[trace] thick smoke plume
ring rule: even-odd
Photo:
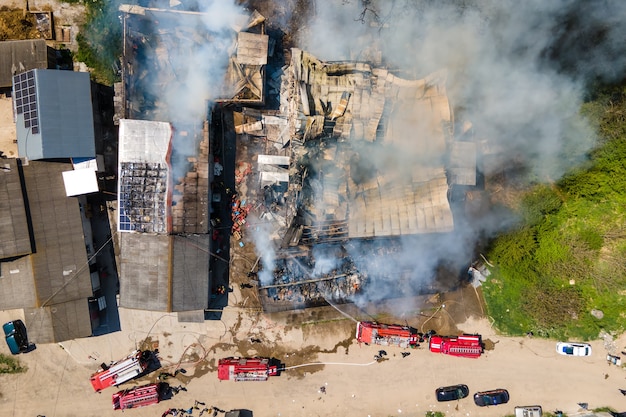
[[[501,149],[505,159],[522,158],[540,180],[557,179],[593,144],[593,135],[578,115],[585,82],[592,78],[613,78],[622,74],[626,58],[620,49],[626,32],[620,18],[626,16],[626,6],[623,2],[563,0],[547,2],[536,0],[522,2],[493,0],[457,1],[353,1],[317,2],[316,14],[300,38],[304,48],[323,60],[367,59],[373,45],[382,52],[382,62],[389,67],[402,69],[418,78],[440,69],[448,71],[448,94],[459,116],[473,124],[475,133]]]
[[[626,3],[615,1],[580,1],[576,0],[544,1],[483,0],[467,1],[344,0],[332,2],[315,2],[315,12],[300,36],[300,46],[324,61],[378,60],[381,66],[399,69],[402,77],[417,79],[444,68],[447,73],[447,93],[455,112],[457,136],[469,125],[482,154],[489,154],[490,164],[479,159],[479,167],[485,175],[514,166],[522,166],[526,181],[554,181],[585,158],[585,153],[595,144],[595,137],[587,122],[578,114],[586,86],[592,80],[611,80],[623,75],[626,56],[622,48],[626,30],[622,22],[626,9]],[[499,232],[510,221],[487,210],[471,223],[456,221],[454,233],[405,238],[401,249],[392,260],[377,259],[368,247],[352,242],[348,248],[360,270],[366,271],[375,282],[364,296],[369,300],[383,298],[396,291],[398,277],[406,277],[409,285],[419,286],[430,283],[443,264],[457,274],[463,264],[470,262],[477,236]],[[406,148],[390,147],[383,151],[361,153],[360,169],[371,167],[401,174],[403,167],[423,163],[414,141],[409,141]],[[406,127],[406,137],[415,137],[420,134]]]
[[[187,170],[187,158],[196,154],[203,123],[213,102],[220,98],[226,98],[225,77],[230,57],[234,50],[238,30],[247,21],[248,16],[244,9],[229,0],[209,0],[205,1],[185,1],[170,9],[168,2],[158,1],[150,3],[145,19],[135,17],[130,19],[129,33],[133,41],[132,49],[136,49],[136,60],[144,62],[144,70],[136,76],[136,89],[143,94],[142,101],[134,106],[141,109],[143,118],[172,122],[174,129],[171,160],[174,181],[184,176]]]

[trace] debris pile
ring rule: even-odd
[[[232,210],[231,215],[233,224],[232,229],[232,234],[234,239],[238,241],[242,239],[242,228],[246,223],[246,218],[250,210],[250,206],[247,204],[246,200],[240,200],[237,195],[233,195],[232,202]]]
[[[246,162],[239,162],[235,170],[235,183],[237,184],[241,184],[244,180],[252,171],[250,163]]]
[[[314,256],[292,256],[278,260],[273,276],[274,280],[270,285],[265,285],[259,288],[262,295],[268,302],[287,303],[294,304],[298,306],[310,306],[324,304],[328,302],[345,302],[360,291],[361,287],[365,284],[366,278],[358,269],[351,258],[347,256],[332,258],[333,253],[318,253],[317,263]]]

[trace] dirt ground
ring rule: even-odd
[[[174,315],[122,309],[120,313],[123,331],[108,335],[39,346],[32,352],[18,357],[29,368],[25,374],[0,376],[0,416],[114,416],[110,395],[118,389],[110,388],[96,395],[89,384],[89,376],[103,363],[119,359],[137,347],[158,348],[162,369],[120,387],[125,388],[156,381],[158,372],[185,369],[169,384],[188,388],[172,398],[157,405],[125,411],[128,416],[159,416],[169,408],[190,408],[196,400],[227,410],[240,408],[252,410],[255,416],[423,416],[429,410],[446,412],[446,416],[501,416],[512,413],[515,405],[541,404],[547,411],[559,409],[576,416],[578,402],[588,402],[590,407],[610,406],[620,411],[626,408],[626,401],[617,388],[626,388],[626,370],[606,363],[603,341],[592,342],[594,354],[587,358],[562,357],[556,353],[554,341],[531,338],[505,338],[494,332],[487,319],[471,316],[458,325],[459,332],[480,333],[492,348],[479,359],[466,359],[430,353],[425,346],[405,351],[411,354],[402,358],[403,349],[386,347],[388,360],[378,363],[372,359],[380,348],[356,344],[354,339],[355,321],[329,307],[267,315],[232,306],[224,311],[221,321],[209,321],[202,323],[179,323]],[[217,359],[230,356],[271,356],[282,360],[288,367],[301,365],[265,382],[219,382],[216,373]],[[510,404],[487,408],[476,407],[470,398],[450,403],[437,403],[433,394],[436,387],[458,383],[466,383],[472,392],[496,388],[507,388],[511,395]],[[430,321],[444,320],[448,313],[440,314],[451,304],[449,299],[445,308],[424,310],[422,314],[434,316]],[[0,312],[0,321],[19,318],[14,311]],[[618,349],[626,348],[626,336],[614,343]],[[239,289],[235,287],[233,300],[242,298]],[[8,354],[7,345],[1,344],[0,352]],[[347,305],[341,309],[353,313]]]
[[[0,99],[0,151],[5,157],[14,158],[18,156],[18,149],[16,141],[16,127],[13,120],[12,99],[2,96]]]
[[[29,11],[50,11],[53,13],[54,25],[58,27],[70,28],[71,39],[71,43],[64,43],[65,46],[73,50],[75,45],[75,38],[79,28],[84,20],[84,6],[77,4],[71,4],[58,0],[1,0],[0,6],[12,10],[23,10],[26,4]]]

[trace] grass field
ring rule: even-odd
[[[582,106],[582,112],[592,123],[599,135],[599,145],[590,153],[588,162],[572,171],[559,181],[551,184],[536,184],[523,194],[513,209],[522,220],[510,232],[495,239],[488,253],[489,260],[494,266],[491,277],[483,287],[489,313],[498,329],[511,335],[520,335],[530,331],[543,337],[592,339],[597,337],[601,329],[611,332],[622,332],[626,326],[626,218],[626,93],[623,86],[599,90],[595,98]],[[597,309],[604,314],[599,320],[590,313]]]

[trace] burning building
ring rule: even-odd
[[[412,239],[434,239],[454,232],[454,215],[447,195],[452,184],[471,186],[475,184],[475,144],[455,141],[453,113],[446,92],[446,71],[439,71],[420,79],[404,78],[387,69],[360,62],[324,62],[299,49],[292,49],[290,64],[283,78],[281,112],[277,115],[255,115],[244,109],[243,118],[236,128],[240,134],[261,136],[272,127],[266,120],[273,118],[281,120],[284,129],[269,141],[278,144],[258,157],[260,196],[265,210],[260,218],[271,219],[280,230],[275,253],[259,250],[261,257],[267,256],[274,261],[261,262],[260,281],[261,298],[267,310],[290,308],[322,303],[354,300],[374,281],[385,281],[392,287],[401,288],[394,295],[436,292],[441,289],[430,279],[415,279],[420,272],[402,262]],[[269,164],[287,156],[290,162],[289,167],[274,165],[274,185],[268,185],[262,178]]]
[[[124,53],[122,67],[122,82],[116,85],[116,116],[120,126],[119,143],[119,206],[118,221],[120,256],[120,305],[125,307],[161,311],[187,311],[200,313],[209,306],[212,281],[209,271],[211,245],[210,224],[214,157],[210,148],[208,115],[210,103],[220,97],[226,102],[262,103],[264,95],[264,66],[267,60],[268,38],[263,29],[264,18],[258,14],[237,17],[236,24],[217,28],[209,26],[210,15],[202,11],[151,8],[132,5],[121,5],[124,34]],[[219,84],[211,78],[220,76]],[[222,82],[225,75],[230,82]]]
[[[305,52],[294,49],[291,66],[294,78],[296,99],[301,104],[291,118],[302,121],[295,137],[302,147],[298,164],[309,168],[296,186],[302,193],[291,227],[293,237],[286,244],[290,246],[304,239],[309,243],[318,243],[338,236],[345,238],[377,238],[406,235],[449,232],[453,230],[453,217],[447,197],[448,184],[444,165],[447,152],[447,144],[452,141],[452,113],[445,90],[445,72],[436,73],[419,80],[403,79],[384,69],[378,69],[362,63],[323,63]],[[387,163],[379,163],[379,159],[394,159],[394,169],[389,171]]]
[[[172,135],[182,133],[173,131],[170,123],[121,119],[120,124],[118,206],[118,222],[120,253],[120,307],[162,311],[200,311],[208,307],[209,257],[208,238],[206,222],[208,206],[208,154],[200,152],[206,159],[203,163],[196,159],[191,163],[184,179],[173,179],[170,160]],[[203,181],[207,183],[203,187],[198,185]],[[208,149],[206,143],[200,149]]]
[[[176,192],[185,188],[191,161],[206,161],[197,157],[197,117],[204,118],[212,99],[236,109],[232,126],[243,144],[245,137],[262,139],[266,148],[252,159],[241,162],[235,172],[235,183],[245,190],[259,189],[258,196],[240,195],[233,202],[233,239],[240,240],[243,234],[266,235],[255,245],[261,258],[259,274],[261,300],[280,309],[328,302],[352,300],[381,278],[401,287],[408,294],[437,291],[431,279],[415,279],[415,267],[403,261],[416,236],[432,239],[454,232],[454,216],[448,197],[451,183],[471,185],[474,159],[461,157],[474,149],[471,142],[455,145],[453,115],[446,92],[446,71],[440,71],[413,80],[389,69],[364,62],[324,62],[304,51],[292,48],[288,65],[270,66],[273,44],[264,31],[264,18],[256,13],[218,31],[202,31],[203,13],[124,6],[125,50],[124,74],[120,118],[170,121],[175,133],[171,142],[170,169],[172,184],[171,226],[166,219],[153,224],[159,215],[136,222],[140,233],[154,233],[158,236],[176,236]],[[260,226],[250,230],[245,218],[250,213],[276,226],[271,232]],[[279,110],[259,109],[271,95],[278,97]],[[244,187],[242,181],[251,171],[258,184]],[[195,218],[196,222],[208,220],[203,213]],[[180,202],[187,205],[186,189]],[[214,72],[227,78],[212,79]],[[212,201],[210,188],[205,193]],[[198,181],[197,198],[201,195]]]

